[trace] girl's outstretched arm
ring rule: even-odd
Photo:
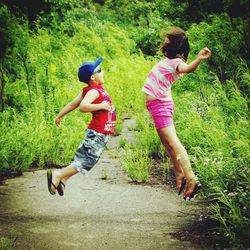
[[[83,99],[82,92],[82,90],[77,97],[71,102],[69,103],[60,111],[55,120],[56,125],[59,126],[60,126],[61,118],[78,107]]]
[[[184,61],[180,62],[177,68],[177,70],[181,73],[190,73],[194,71],[198,66],[200,64],[202,60],[207,59],[211,56],[211,51],[207,48],[203,48],[198,54],[195,60],[194,60],[189,64],[185,63]]]

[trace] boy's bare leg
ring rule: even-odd
[[[78,173],[78,171],[70,165],[62,169],[58,169],[53,171],[52,178],[52,183],[57,187],[61,181],[65,184],[68,179],[69,178],[77,173]],[[52,185],[51,189],[53,193],[54,192],[56,191],[53,185]]]

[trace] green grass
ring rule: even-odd
[[[125,150],[122,155],[121,162],[127,174],[133,181],[138,182],[145,182],[148,180],[149,176],[149,172],[151,165],[151,160],[148,156],[148,152],[144,149],[137,145],[135,146],[131,145],[127,145],[126,147],[125,145]]]

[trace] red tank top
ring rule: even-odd
[[[96,100],[91,103],[94,104],[98,104],[105,100],[105,101],[109,102],[110,106],[111,107],[109,111],[107,110],[100,110],[92,112],[92,119],[89,124],[88,128],[104,134],[114,134],[115,130],[116,122],[116,114],[115,109],[112,103],[112,101],[110,97],[102,85],[98,85],[94,86],[90,86],[83,88],[83,93],[82,91],[83,98],[87,93],[87,92],[93,89],[95,89],[99,92],[99,96]]]

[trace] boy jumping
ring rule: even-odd
[[[73,162],[67,167],[57,170],[48,170],[47,173],[48,190],[53,196],[57,191],[59,195],[63,196],[66,183],[69,178],[79,172],[84,174],[90,170],[97,163],[104,148],[108,141],[109,135],[114,134],[116,123],[116,113],[110,97],[103,87],[104,80],[103,76],[103,72],[99,64],[104,60],[100,57],[94,62],[84,62],[78,71],[78,77],[80,81],[88,84],[88,86],[84,88],[74,100],[68,104],[60,111],[55,120],[56,125],[60,127],[61,119],[63,116],[79,107],[79,110],[84,113],[88,112],[92,112],[92,118],[85,132],[85,139],[80,144],[76,152]]]

